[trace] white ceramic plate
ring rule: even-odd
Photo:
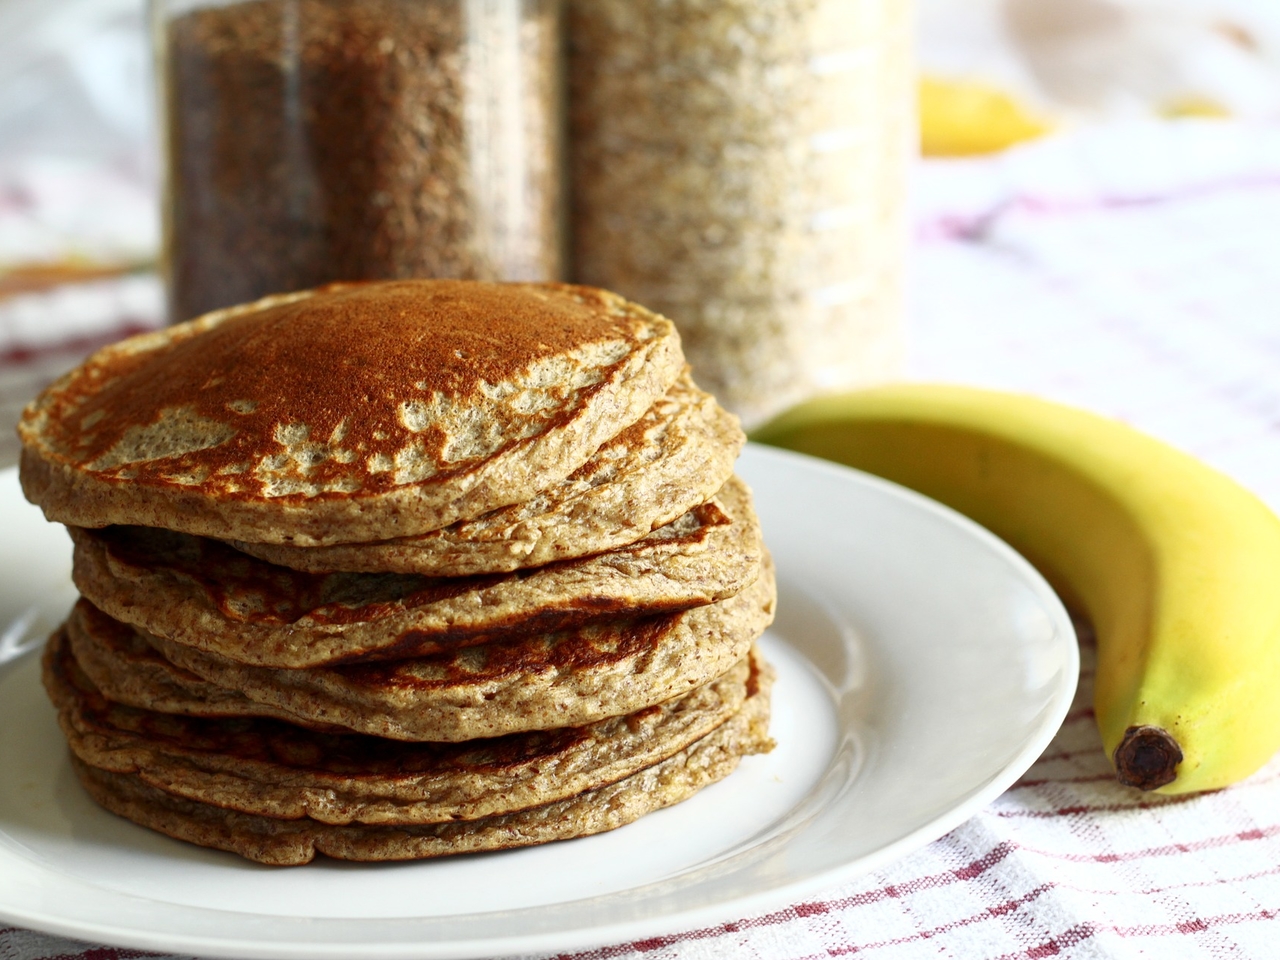
[[[0,669],[0,919],[101,943],[208,956],[314,958],[472,957],[577,948],[699,927],[800,898],[899,858],[958,825],[1013,783],[1049,742],[1069,705],[1077,678],[1077,651],[1069,619],[1049,587],[1018,555],[980,528],[931,501],[866,475],[795,455],[754,447],[743,455],[739,471],[752,485],[780,579],[779,616],[763,647],[778,669],[772,730],[779,747],[770,755],[747,758],[736,774],[685,802],[609,834],[524,850],[408,864],[356,865],[323,860],[302,868],[269,868],[164,838],[99,810],[83,795],[72,774],[55,720],[39,686],[37,656],[17,656]],[[0,476],[0,621],[9,645],[46,635],[72,602],[68,540],[22,500],[11,470]]]

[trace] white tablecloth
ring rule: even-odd
[[[1119,417],[1200,456],[1280,506],[1280,130],[1194,124],[1088,133],[991,160],[929,165],[919,178],[920,228],[914,259],[910,376],[1028,391]],[[1080,692],[1059,736],[1016,786],[964,826],[889,868],[816,898],[709,928],[573,954],[574,958],[764,958],[778,960],[854,955],[881,958],[1195,958],[1280,957],[1280,759],[1241,785],[1212,794],[1166,800],[1117,786],[1102,753],[1091,712],[1093,650],[1085,637]],[[43,348],[25,349],[0,304],[0,338],[9,337],[2,383],[29,385],[71,354],[57,349],[56,310],[48,311]],[[0,929],[0,960],[112,960],[140,954],[68,942],[25,930]],[[138,287],[132,325],[154,322],[159,303]]]

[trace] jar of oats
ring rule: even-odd
[[[548,280],[562,273],[559,0],[157,0],[152,5],[162,97],[166,177],[165,261],[172,319],[182,320],[217,307],[330,281],[411,277]]]
[[[885,379],[898,370],[905,228],[905,175],[915,138],[910,8],[904,0],[568,0],[570,159],[573,241],[571,272],[578,281],[611,288],[676,320],[696,376],[751,425],[812,393]]]

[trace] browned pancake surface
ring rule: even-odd
[[[736,418],[695,386],[687,374],[639,420],[602,445],[585,464],[568,477],[526,500],[430,533],[378,542],[309,547],[239,541],[232,544],[242,551],[283,566],[315,572],[348,571],[421,573],[426,575],[459,576],[510,571],[607,551],[634,542],[712,497],[731,476],[733,464],[745,439]]]
[[[318,545],[417,534],[524,499],[572,472],[604,441],[640,417],[676,380],[684,363],[670,322],[603,290],[552,284],[500,284],[438,280],[335,285],[234,308],[106,348],[50,387],[23,412],[23,490],[55,520],[86,526],[138,523],[233,539]]]

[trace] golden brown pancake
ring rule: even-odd
[[[137,523],[211,537],[312,546],[417,535],[524,500],[579,469],[601,444],[641,417],[672,386],[684,365],[672,323],[608,292],[566,285],[423,280],[329,286],[238,306],[105,348],[45,390],[24,412],[20,426],[23,492],[52,520],[87,527]]]
[[[312,572],[350,571],[418,573],[435,576],[459,576],[511,571],[608,551],[634,542],[714,496],[731,475],[734,461],[745,439],[735,416],[722,409],[710,395],[696,388],[687,374],[639,420],[602,445],[585,464],[568,477],[527,500],[430,533],[384,541],[311,548],[235,541],[233,547],[279,565]]]
[[[511,638],[417,659],[295,670],[248,666],[180,644],[147,636],[166,659],[207,681],[310,722],[336,724],[361,733],[401,740],[458,741],[530,730],[580,725],[634,712],[682,695],[724,673],[745,656],[750,646],[772,620],[776,594],[771,563],[766,563],[759,579],[740,594],[721,602],[679,613],[641,619],[593,623],[554,633]]]
[[[339,859],[365,861],[414,859],[512,848],[604,832],[631,822],[647,813],[686,799],[699,789],[732,773],[743,755],[766,752],[774,746],[767,733],[772,672],[766,669],[759,676],[759,684],[736,714],[679,753],[620,780],[556,802],[486,818],[430,824],[393,825],[353,823],[335,826],[309,818],[279,819],[234,811],[171,794],[147,783],[136,775],[100,770],[72,755],[72,765],[89,794],[107,809],[134,822],[182,840],[235,853],[258,862],[277,865],[309,863],[318,852]]]
[[[407,743],[353,734],[322,734],[276,720],[248,717],[209,719],[175,715],[118,704],[105,697],[79,665],[62,631],[52,636],[44,658],[44,682],[72,751],[85,763],[104,770],[137,775],[143,781],[172,794],[242,812],[284,819],[309,818],[327,823],[434,823],[491,816],[552,802],[618,780],[673,755],[722,724],[742,706],[762,667],[756,653],[723,676],[683,697],[633,714],[589,725],[461,743]]]
[[[218,541],[146,527],[73,528],[75,581],[82,594],[102,610],[157,636],[246,664],[294,669],[367,659],[400,659],[447,651],[512,633],[544,632],[598,619],[645,616],[709,603],[735,594],[757,577],[762,554],[759,529],[746,486],[734,477],[718,497],[634,543],[610,552],[530,570],[471,578],[429,578],[414,574],[304,573],[251,558]]]
[[[346,732],[345,728],[306,719],[279,708],[251,700],[239,692],[213,684],[165,659],[152,644],[131,627],[113,619],[81,598],[59,631],[64,636],[80,667],[98,689],[114,702],[161,712],[199,717],[271,717],[302,726],[334,732]]]

